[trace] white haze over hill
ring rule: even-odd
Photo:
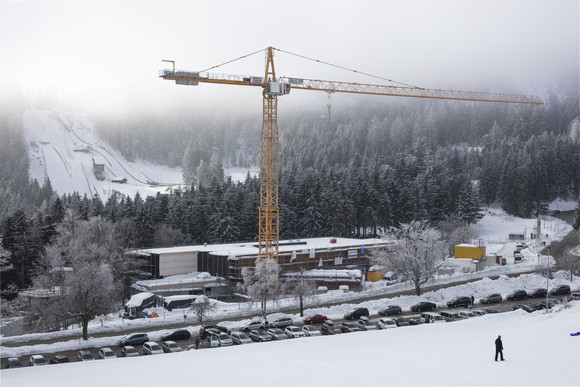
[[[36,110],[29,98],[30,109],[26,110],[23,117],[25,142],[29,148],[30,166],[29,175],[31,179],[36,179],[41,185],[48,176],[54,190],[59,194],[78,192],[81,196],[85,194],[92,196],[97,194],[105,201],[114,190],[133,197],[138,191],[142,197],[165,192],[182,184],[181,168],[172,168],[155,164],[141,160],[129,162],[119,153],[99,138],[96,132],[94,123],[90,120],[87,114],[65,112],[54,110]],[[235,181],[244,180],[248,170],[237,168],[226,172]],[[93,171],[93,161],[105,165],[104,180],[98,180]],[[124,184],[113,182],[116,178],[126,178],[128,182]],[[255,169],[249,172],[255,174]]]

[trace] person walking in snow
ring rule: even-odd
[[[471,304],[473,307],[474,303],[474,297],[475,296],[471,295]]]
[[[498,337],[495,341],[495,346],[496,350],[495,355],[495,360],[497,363],[498,359],[498,354],[501,355],[501,361],[504,361],[503,350],[503,344],[501,339],[501,335],[498,335]]]
[[[200,344],[200,339],[198,336],[195,341],[195,349],[197,350]]]

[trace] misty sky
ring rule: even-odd
[[[158,78],[157,71],[167,66],[160,59],[175,59],[179,68],[197,70],[271,46],[372,74],[423,87],[527,93],[541,93],[547,88],[568,83],[578,90],[579,54],[579,2],[575,0],[457,0],[337,1],[210,0],[204,1],[52,2],[0,2],[0,79],[4,93],[25,90],[36,93],[47,90],[80,103],[88,109],[127,109],[182,104],[200,107],[205,105],[238,108],[245,105],[261,110],[260,89],[217,85],[178,86]],[[275,57],[277,74],[295,77],[377,83],[381,82],[279,53]],[[264,55],[260,53],[245,60],[212,71],[232,74],[264,75]],[[309,98],[321,104],[326,96],[322,93],[296,91],[286,99],[301,101]]]

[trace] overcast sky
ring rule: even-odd
[[[222,85],[178,86],[157,77],[157,71],[167,66],[160,59],[174,59],[178,68],[197,70],[271,46],[372,74],[423,87],[532,93],[567,82],[578,90],[579,54],[579,0],[411,0],[341,1],[209,0],[205,1],[52,2],[0,2],[0,82],[12,86],[3,90],[26,90],[35,92],[51,88],[94,109],[113,106],[127,109],[176,103],[246,106],[241,101],[251,100],[261,110],[260,90]],[[379,82],[279,53],[275,58],[277,75],[332,80]],[[248,59],[213,71],[231,74],[263,75],[264,70],[264,54],[260,53]],[[305,98],[306,91],[295,91],[289,98]],[[324,95],[315,98],[323,102]]]

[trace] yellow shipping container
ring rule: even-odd
[[[370,271],[368,272],[367,273],[367,280],[371,282],[376,282],[382,280],[383,277],[385,273],[385,271]]]
[[[479,247],[474,245],[468,245],[465,244],[461,245],[455,245],[455,258],[470,259],[480,259],[486,256],[486,246]]]

